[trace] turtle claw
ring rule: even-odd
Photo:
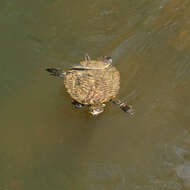
[[[87,62],[91,60],[89,55],[88,54],[87,52],[84,57],[85,57],[85,61],[87,61]]]
[[[84,105],[76,101],[72,101],[73,106],[76,108],[82,108]]]

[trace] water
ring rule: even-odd
[[[189,23],[190,11],[190,2],[186,0],[148,0],[136,1],[125,0],[119,1],[109,0],[96,1],[88,0],[73,2],[57,0],[53,1],[38,0],[30,2],[12,0],[0,2],[0,22],[1,26],[0,45],[0,82],[1,86],[0,111],[1,126],[0,137],[0,189],[5,190],[44,190],[106,190],[186,190],[190,189],[190,110],[189,106],[190,87],[190,27]],[[72,108],[70,99],[64,90],[62,80],[50,77],[44,70],[49,66],[60,67],[66,70],[71,66],[79,62],[86,51],[93,57],[104,55],[111,55],[115,65],[121,73],[121,84],[120,97],[127,100],[134,106],[136,113],[134,117],[129,117],[113,105],[109,105],[104,113],[98,117],[94,118],[84,111]]]

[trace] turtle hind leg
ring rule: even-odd
[[[72,104],[75,108],[80,108],[84,107],[84,104],[82,104],[78,102],[75,100],[74,101],[73,99]]]
[[[66,73],[63,71],[59,69],[53,68],[47,68],[46,71],[47,71],[51,74],[50,75],[58,77],[64,77]]]
[[[101,104],[103,105],[90,105],[89,109],[89,113],[90,113],[94,116],[96,116],[103,112],[104,110],[105,104]]]
[[[129,105],[125,100],[125,102],[118,100],[112,100],[112,102],[120,107],[122,111],[123,111],[130,114],[130,115],[134,115],[135,111],[134,113],[134,110],[131,105]]]

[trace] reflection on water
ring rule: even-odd
[[[51,1],[42,0],[29,2],[12,0],[8,2],[4,1],[0,3],[1,43],[1,61],[0,68],[1,100],[0,165],[0,189],[4,190],[45,189],[54,189],[101,190],[105,189],[114,190],[188,190],[190,186],[190,132],[189,128],[190,118],[189,98],[190,94],[189,84],[190,80],[190,27],[189,23],[190,9],[190,0],[175,0],[109,1],[105,0],[99,1],[85,0],[82,7],[81,2]],[[78,62],[86,51],[93,57],[103,55],[112,55],[115,65],[121,73],[121,84],[120,97],[129,101],[135,107],[136,113],[134,117],[129,117],[112,104],[108,105],[105,112],[98,117],[94,118],[84,111],[74,109],[71,105],[71,101],[64,90],[62,80],[50,77],[44,70],[46,67],[53,66],[67,69]]]

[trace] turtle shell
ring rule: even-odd
[[[64,81],[65,86],[68,92],[72,98],[78,102],[83,104],[86,105],[94,105],[101,104],[105,102],[107,102],[112,99],[118,94],[120,86],[120,75],[117,69],[113,66],[103,61],[99,61],[92,60],[88,61],[84,61],[80,62],[80,65],[74,67],[69,70],[66,75]]]

